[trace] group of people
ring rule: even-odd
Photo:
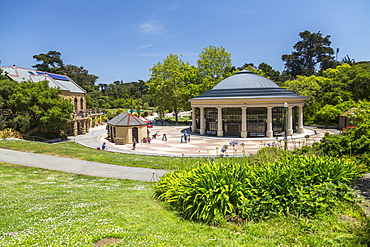
[[[183,135],[181,135],[180,142],[183,143],[190,142],[190,135],[185,131]]]
[[[190,135],[186,132],[188,131],[184,131],[183,135],[181,135],[180,141],[181,143],[185,143],[190,142]],[[152,138],[150,138],[150,135],[147,139],[147,143],[150,144],[152,140],[152,139],[156,139],[157,135],[157,133],[156,133],[152,135]],[[136,148],[137,142],[136,138],[134,138],[132,144],[132,150],[135,150]],[[101,147],[96,148],[99,150],[108,150],[105,142],[104,142]],[[166,134],[163,134],[162,139],[163,141],[167,141],[167,137]]]

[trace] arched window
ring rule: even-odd
[[[78,99],[76,98],[74,98],[74,110],[77,111],[78,111]]]
[[[85,110],[84,107],[84,99],[82,98],[80,98],[80,110]]]

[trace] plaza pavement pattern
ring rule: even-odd
[[[89,147],[100,147],[102,143],[106,142],[109,151],[137,154],[182,157],[213,157],[219,154],[223,145],[227,145],[234,140],[238,142],[235,148],[229,147],[228,152],[228,156],[241,156],[255,153],[263,147],[270,146],[277,146],[284,147],[283,137],[275,138],[243,138],[202,136],[191,132],[189,126],[155,126],[150,129],[150,137],[155,133],[159,133],[156,139],[152,139],[151,143],[137,143],[136,150],[132,150],[132,144],[120,145],[116,145],[106,140],[107,135],[104,125],[91,129],[85,138],[89,136],[97,139],[95,143],[90,137],[90,143],[83,140],[81,136],[76,137],[74,141]],[[305,127],[304,133],[300,134],[296,134],[288,138],[288,149],[291,150],[307,145],[311,145],[315,142],[319,142],[326,132],[333,133],[338,133],[337,129],[324,129],[313,127]],[[182,143],[179,141],[185,130],[190,136],[190,142]],[[166,133],[167,141],[161,139]],[[239,145],[244,142],[244,145]]]

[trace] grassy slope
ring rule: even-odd
[[[167,210],[152,197],[153,191],[153,184],[126,180],[108,179],[77,175],[34,168],[23,167],[0,163],[1,188],[0,215],[0,246],[93,246],[93,243],[102,238],[122,238],[122,242],[116,246],[276,246],[280,245],[293,246],[329,246],[342,244],[346,246],[362,246],[358,243],[365,238],[365,226],[356,220],[343,220],[334,215],[314,220],[291,218],[280,218],[264,222],[250,222],[242,226],[228,225],[223,228],[218,228],[182,220],[173,213]],[[346,213],[351,213],[350,209],[345,208]]]
[[[335,210],[335,214],[325,215],[318,219],[278,218],[262,222],[247,222],[243,226],[227,225],[222,229],[182,220],[174,213],[167,210],[153,198],[153,184],[133,181],[91,177],[17,166],[0,163],[0,246],[32,246],[37,244],[41,246],[90,246],[100,238],[109,237],[122,238],[122,243],[116,246],[276,246],[280,245],[293,246],[365,246],[364,241],[369,238],[369,227],[357,207],[345,205],[341,208]],[[185,162],[193,163],[197,159],[180,159],[116,154],[85,148],[72,143],[64,143],[55,145],[14,141],[0,141],[0,147],[26,151],[72,157],[115,164],[144,166],[156,162],[165,167],[173,163],[174,168]]]

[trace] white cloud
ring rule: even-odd
[[[145,35],[163,35],[165,31],[165,23],[162,22],[158,20],[152,19],[138,25],[139,26],[140,32]]]
[[[153,44],[146,44],[146,45],[138,47],[138,49],[145,49],[149,47],[153,46]]]

